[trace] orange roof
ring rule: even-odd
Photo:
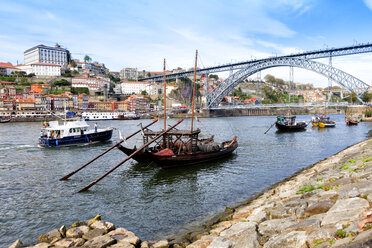
[[[134,81],[123,81],[123,83],[131,83],[144,84],[150,84],[150,82],[135,81]]]
[[[0,84],[18,84],[16,82],[2,81],[0,81]]]
[[[8,68],[17,69],[10,63],[6,63],[0,62],[0,68]]]

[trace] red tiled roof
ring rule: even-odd
[[[131,83],[144,84],[150,84],[150,82],[135,81],[134,81],[123,81],[123,83]]]
[[[12,64],[8,63],[0,62],[0,68],[9,68],[16,69]]]

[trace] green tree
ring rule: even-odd
[[[217,80],[219,79],[219,76],[216,74],[211,74],[210,73],[209,78],[213,78]]]
[[[141,93],[141,95],[147,95],[147,91],[146,90],[142,90]]]
[[[73,68],[76,68],[77,66],[76,62],[73,60],[70,62],[70,66]]]
[[[370,102],[370,101],[372,97],[370,93],[366,92],[364,92],[362,98],[363,102]]]
[[[86,55],[84,57],[84,62],[90,62],[92,59],[90,56]]]
[[[31,77],[37,76],[35,74],[35,73],[31,73],[26,76]]]
[[[56,86],[71,86],[71,83],[64,79],[63,79],[56,81],[51,85],[55,87]]]
[[[275,77],[269,74],[267,74],[264,78],[265,82],[270,83],[275,83]]]

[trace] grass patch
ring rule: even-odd
[[[340,238],[345,238],[346,237],[346,233],[343,229],[339,229],[338,231],[337,229],[336,236]]]
[[[322,181],[324,179],[322,178],[317,178],[316,181]]]
[[[322,244],[324,242],[322,241],[316,241],[315,243],[314,241],[313,247],[315,247]]]
[[[357,161],[353,159],[349,159],[348,162],[353,163],[355,163]]]
[[[316,189],[316,187],[314,185],[310,184],[309,186],[305,186],[299,189],[296,193],[297,194],[304,194],[304,193],[312,191]]]
[[[368,159],[363,159],[363,162],[368,162],[372,161],[372,158],[366,158]]]

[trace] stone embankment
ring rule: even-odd
[[[164,240],[155,242],[147,241],[142,242],[135,234],[123,228],[116,228],[112,223],[101,221],[99,216],[83,223],[74,223],[68,230],[63,225],[59,230],[55,229],[39,237],[38,244],[29,247],[102,247],[149,248],[185,247],[190,248],[272,248],[276,247],[297,248],[315,247],[319,248],[332,247],[372,247],[372,140],[370,139],[348,148],[341,152],[304,170],[264,193],[249,203],[232,210],[200,231],[170,241]],[[25,246],[18,240],[9,247],[16,248]]]

